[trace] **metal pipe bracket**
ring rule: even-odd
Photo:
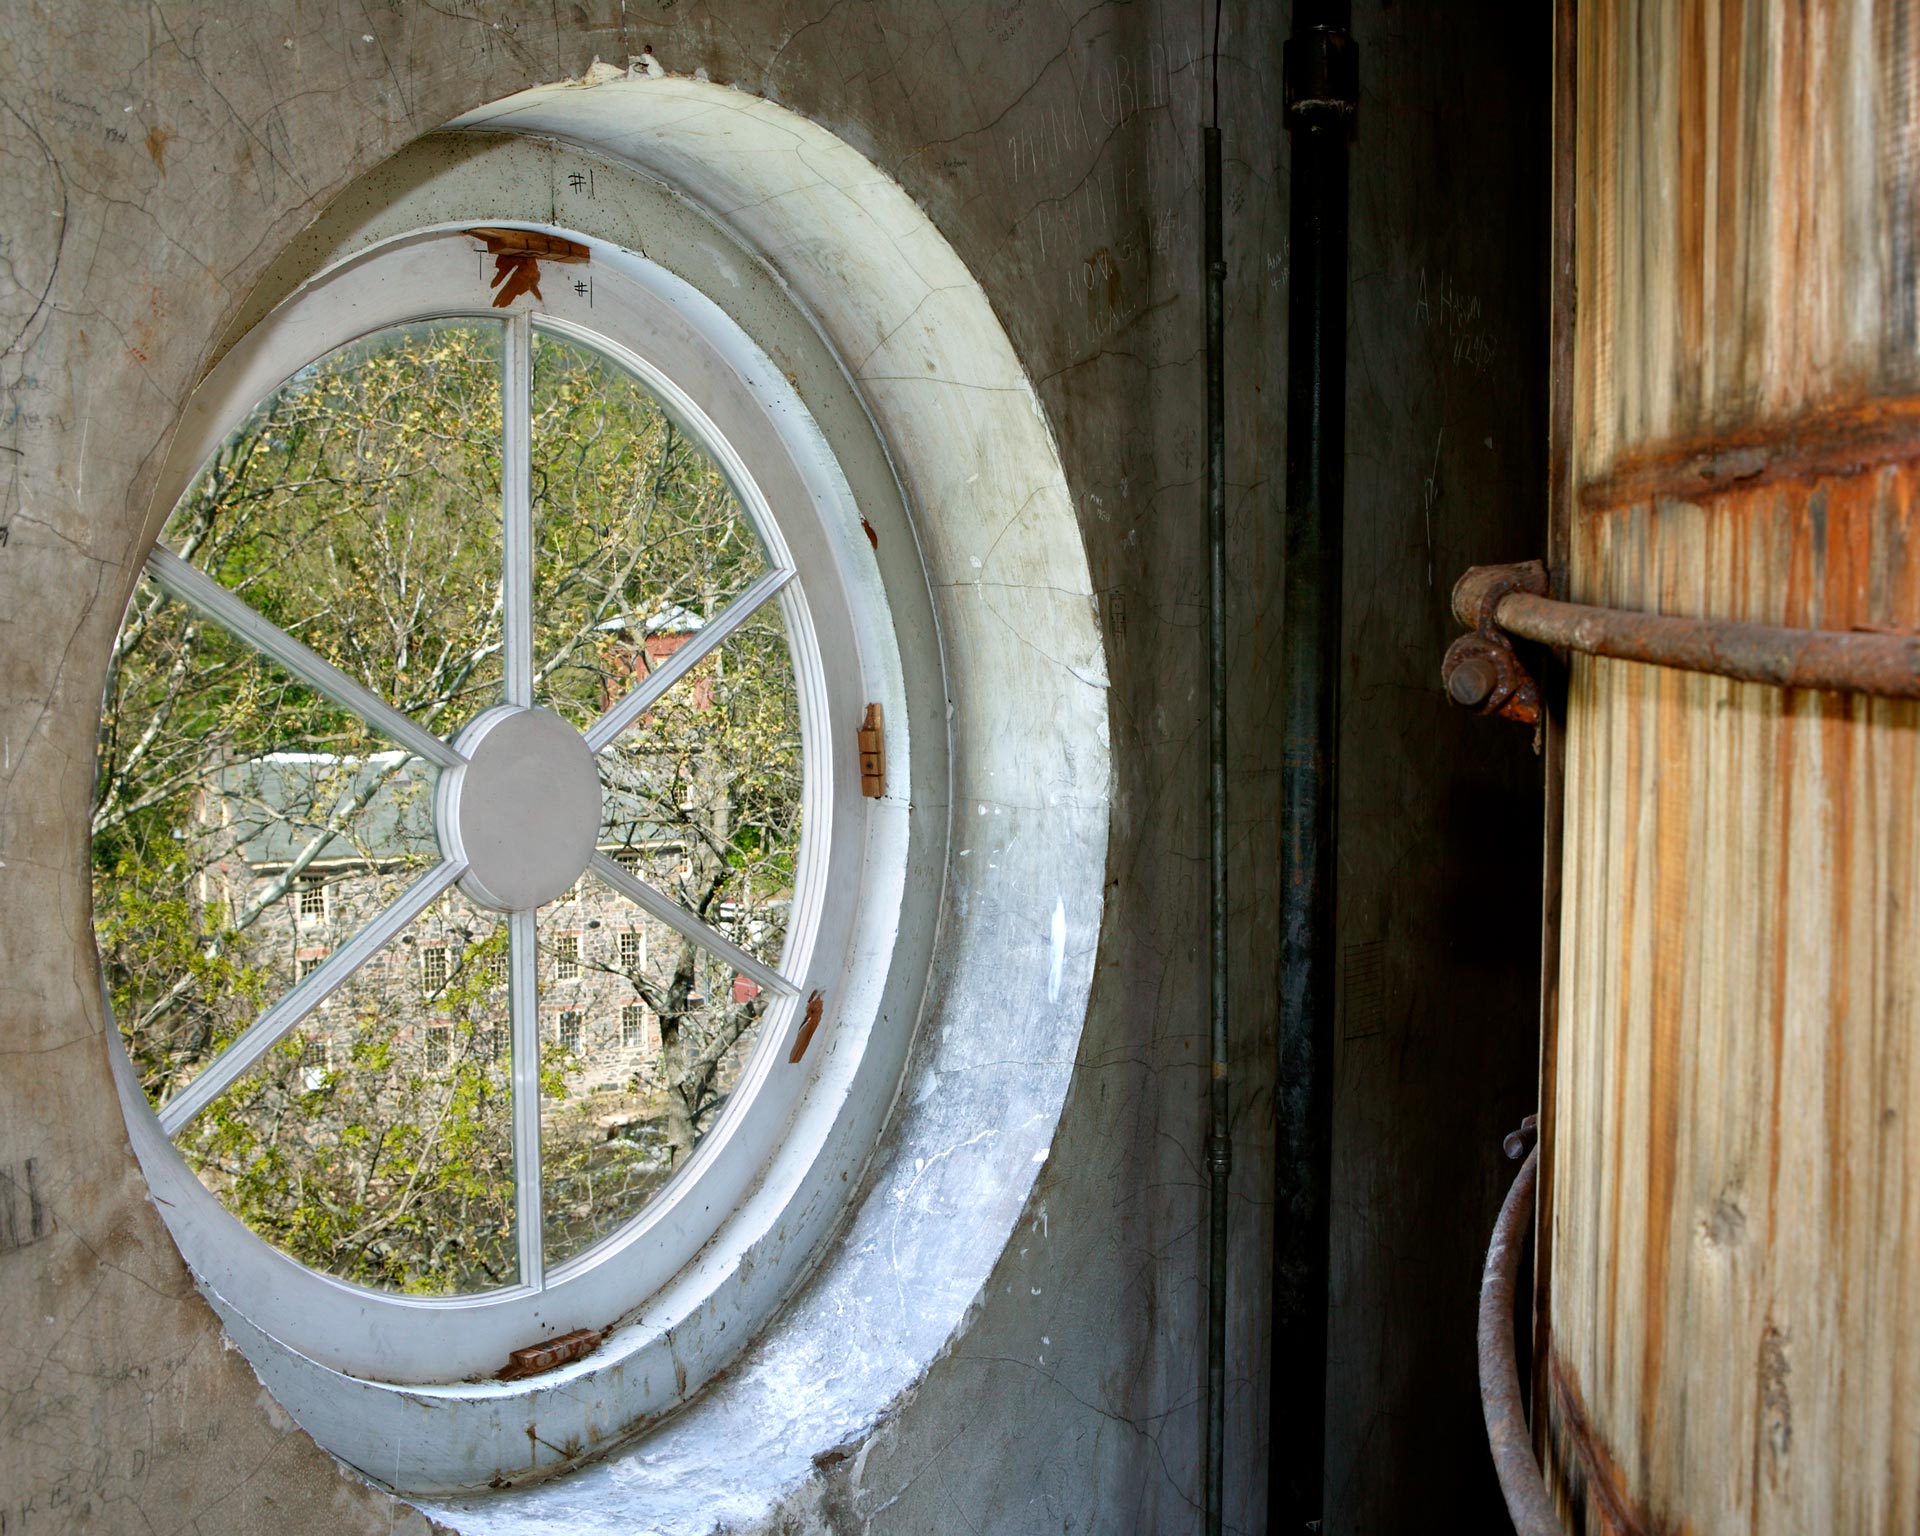
[[[1542,718],[1539,687],[1496,620],[1500,600],[1515,592],[1545,596],[1549,582],[1541,561],[1514,564],[1472,567],[1455,586],[1451,599],[1456,618],[1471,629],[1453,642],[1442,661],[1442,683],[1453,703],[1481,715],[1493,715],[1536,727]]]
[[[1285,41],[1283,52],[1283,89],[1285,121],[1289,131],[1300,126],[1317,127],[1329,121],[1344,119],[1349,141],[1356,136],[1359,87],[1357,48],[1347,31],[1320,25]]]

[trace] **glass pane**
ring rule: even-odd
[[[759,959],[777,968],[783,952],[802,823],[801,732],[793,669],[778,602],[766,605],[601,755],[605,786],[601,848]]]
[[[536,695],[582,729],[768,567],[750,520],[716,463],[629,371],[584,345],[536,328],[533,339],[531,461],[536,562],[534,576]]]
[[[538,917],[542,1060],[542,1137],[544,1248],[549,1267],[577,1256],[630,1221],[716,1125],[756,1039],[768,1002],[755,985],[662,925],[596,879],[588,876],[571,897],[543,908]]]
[[[438,858],[431,813],[436,769],[404,752],[142,578],[115,652],[98,752],[92,855],[96,931],[118,1026],[151,1101],[157,1107],[185,1087],[218,1051]]]
[[[504,919],[476,913],[456,895],[441,899],[180,1133],[176,1143],[204,1184],[251,1229],[302,1263],[361,1285],[422,1295],[466,1294],[497,1289],[517,1281]]]
[[[339,668],[444,738],[501,697],[501,396],[503,328],[499,321],[456,318],[389,328],[337,350],[301,371],[267,398],[222,445],[178,504],[162,537],[170,547]]]

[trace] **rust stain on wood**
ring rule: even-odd
[[[1589,1420],[1576,1380],[1559,1356],[1550,1354],[1547,1369],[1551,1398],[1551,1441],[1571,1457],[1571,1465],[1561,1469],[1576,1515],[1586,1516],[1586,1530],[1610,1536],[1664,1536],[1668,1528],[1655,1525],[1635,1510],[1626,1492],[1625,1479],[1616,1460]]]
[[[1577,188],[1575,154],[1578,55],[1575,0],[1554,0],[1552,133],[1553,139],[1550,270],[1550,403],[1547,564],[1552,590],[1565,591],[1574,507],[1571,454],[1577,328],[1574,277]],[[1566,764],[1563,715],[1549,710],[1544,717],[1545,808],[1541,953],[1541,1034],[1538,1165],[1532,1287],[1532,1400],[1546,1401],[1546,1368],[1552,1331],[1552,1246],[1556,1172],[1552,1084],[1556,1078],[1559,1047],[1559,966],[1563,896],[1561,874],[1566,815]],[[1544,1452],[1544,1422],[1536,1424],[1536,1448]]]
[[[1679,276],[1679,351],[1681,358],[1699,356],[1704,336],[1705,298],[1708,278],[1707,147],[1706,117],[1709,106],[1706,39],[1709,6],[1705,0],[1682,0],[1678,7],[1679,54],[1677,110],[1682,117],[1678,133],[1676,264]],[[1683,416],[1696,417],[1704,381],[1698,371],[1683,370],[1677,375],[1678,408]]]
[[[1654,904],[1652,913],[1648,1087],[1646,1098],[1647,1151],[1646,1218],[1642,1299],[1644,1308],[1641,1378],[1643,1390],[1655,1393],[1664,1372],[1668,1345],[1667,1308],[1679,1147],[1679,1108],[1683,1018],[1692,968],[1688,952],[1695,826],[1690,807],[1704,790],[1691,754],[1683,749],[1663,752],[1654,792]],[[1657,675],[1656,733],[1659,743],[1687,743],[1683,725],[1687,686],[1682,676],[1665,670]]]
[[[1566,694],[1559,995],[1552,1010],[1543,1203],[1550,1460],[1578,1532],[1744,1534],[1915,1528],[1920,1521],[1920,1329],[1907,1324],[1920,1281],[1920,956],[1920,703],[1768,687],[1576,656]],[[1566,571],[1557,596],[1643,612],[1832,631],[1920,632],[1920,19],[1912,0],[1653,0],[1641,7],[1578,6],[1570,226],[1575,316]]]
[[[1607,474],[1581,485],[1579,507],[1587,515],[1617,512],[1660,500],[1696,501],[1713,498],[1729,487],[1755,489],[1783,482],[1807,482],[1855,475],[1884,466],[1909,463],[1920,457],[1920,398],[1897,398],[1829,404],[1785,420],[1753,422],[1620,454]]]
[[[1581,227],[1576,262],[1584,325],[1578,349],[1583,408],[1575,445],[1588,477],[1606,472],[1619,449],[1691,436],[1759,415],[1787,417],[1838,398],[1907,393],[1920,375],[1913,332],[1917,48],[1910,5],[1897,0],[1792,5],[1773,0],[1668,0],[1642,7],[1590,7],[1579,16]],[[1704,327],[1696,339],[1692,318],[1696,301]]]

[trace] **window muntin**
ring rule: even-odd
[[[315,875],[304,875],[297,886],[297,916],[303,921],[324,922],[328,914],[327,892],[324,877]]]
[[[551,982],[577,982],[581,975],[581,937],[578,933],[564,932],[553,935],[551,946],[552,961]],[[562,897],[562,902],[571,905],[572,897]]]
[[[224,777],[204,770],[195,801],[231,822],[233,774],[278,770],[251,810],[287,843],[279,869],[237,856],[261,851],[227,828],[225,870],[202,857],[202,894],[237,865],[294,888],[294,921],[326,920],[345,943],[332,967],[296,955],[285,977],[254,969],[236,996],[204,977],[187,989],[228,1004],[228,1024],[145,1080],[164,1126],[210,1187],[257,1231],[312,1267],[370,1287],[445,1297],[529,1284],[528,1178],[514,1175],[515,1087],[537,1083],[545,1155],[532,1181],[553,1203],[542,1269],[577,1259],[640,1213],[722,1118],[767,1014],[796,990],[779,972],[800,856],[801,719],[786,624],[796,596],[698,434],[668,414],[605,344],[532,324],[453,316],[385,328],[302,366],[225,440],[176,510],[154,563],[135,608],[175,613],[176,639],[231,651],[231,670],[269,673],[278,707],[231,735]],[[495,506],[511,506],[515,336],[529,362],[532,644],[532,698],[604,737],[603,865],[569,889],[574,957],[554,947],[551,981],[618,981],[618,997],[593,1001],[626,1046],[637,996],[667,1043],[618,1080],[588,1080],[593,1026],[579,1021],[546,1077],[505,1047],[513,971],[508,921],[467,899],[434,832],[433,792],[457,745],[439,733],[473,720],[508,689],[511,566]],[[371,1245],[304,1221],[288,1197],[303,1158],[352,1175],[355,1146],[449,1114],[462,1154],[411,1165],[409,1220],[371,1200],[358,1209],[382,1237]],[[120,670],[102,759],[155,675],[159,660]],[[653,520],[623,566],[605,545],[639,489]],[[235,960],[244,928],[169,935],[174,957],[221,945]],[[661,472],[643,478],[610,446],[624,434],[655,449]],[[321,1016],[293,985],[311,977],[338,1021],[318,1046],[310,1036]],[[200,1071],[242,1036],[216,1088],[180,1107]],[[115,1010],[136,1064],[154,1053],[137,1011]],[[300,1123],[295,1146],[250,1144],[248,1124]],[[461,1209],[435,1242],[415,1210],[452,1201]],[[594,931],[611,917],[623,931],[619,951],[594,962]],[[317,847],[331,858],[317,914],[305,866]],[[473,573],[498,557],[510,570],[493,603]],[[677,491],[697,516],[661,516],[662,490]],[[425,992],[438,1022],[405,1038]],[[455,525],[479,509],[480,532],[463,546]],[[152,937],[138,959],[158,970],[168,955]],[[356,438],[337,418],[355,411],[370,423]],[[397,601],[412,580],[426,587],[412,610]],[[402,612],[419,632],[392,639]],[[264,1022],[279,1042],[251,1048]],[[641,590],[633,570],[664,573]],[[412,980],[412,1010],[393,980]]]
[[[321,1090],[332,1067],[332,1042],[324,1037],[308,1037],[302,1040],[299,1060],[302,1088],[309,1093]]]

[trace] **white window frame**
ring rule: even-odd
[[[831,1133],[831,1118],[796,1117],[835,1031],[863,1040],[872,1028],[899,918],[897,892],[904,877],[905,839],[893,835],[871,848],[867,828],[875,802],[862,798],[852,731],[870,701],[882,701],[890,722],[889,761],[904,773],[910,760],[901,669],[886,601],[848,484],[791,385],[725,316],[672,274],[631,253],[594,241],[591,299],[551,280],[542,303],[523,297],[506,313],[508,358],[527,351],[531,324],[592,345],[634,373],[721,466],[760,533],[771,571],[751,600],[777,603],[794,660],[803,745],[802,840],[784,956],[774,968],[734,951],[727,957],[769,993],[756,1044],[725,1111],[684,1166],[628,1227],[562,1266],[542,1268],[535,1235],[522,1223],[522,1284],[480,1297],[424,1298],[372,1291],[310,1271],[243,1230],[192,1177],[144,1103],[129,1110],[148,1162],[177,1170],[162,1182],[185,1209],[170,1222],[194,1269],[265,1335],[326,1368],[390,1383],[453,1383],[498,1371],[510,1351],[572,1326],[602,1327],[673,1282],[764,1178],[770,1161],[807,1160]],[[456,226],[400,238],[311,281],[229,351],[193,401],[168,478],[175,499],[226,432],[293,373],[345,343],[395,324],[460,314],[499,319],[476,245]],[[162,584],[296,670],[315,675],[313,661],[162,550],[147,567]],[[603,853],[593,858],[592,875],[716,953],[733,947]],[[343,679],[328,679],[333,695],[405,746],[444,765],[459,755]],[[451,860],[429,872],[361,936],[384,939],[459,877]],[[733,628],[722,615],[642,686],[656,697]],[[816,990],[835,1001],[832,1020],[802,1066],[788,1060],[805,1013],[798,1004]],[[521,1084],[537,1083],[531,999],[518,999],[511,1072]],[[643,706],[638,688],[587,734],[590,749],[606,744],[614,716],[632,720]],[[537,1094],[522,1092],[515,1136],[537,1142]],[[511,922],[515,951],[533,958],[532,914]],[[277,1039],[307,1011],[289,1007],[269,1032]],[[519,1210],[535,1209],[523,1174]],[[346,960],[313,988],[347,973]]]
[[[622,1003],[619,1021],[619,1044],[622,1049],[645,1049],[647,1042],[648,1009],[644,1003],[639,1001]]]
[[[300,1067],[303,1089],[308,1092],[316,1091],[323,1087],[333,1067],[333,1054],[332,1041],[323,1035],[308,1037],[302,1044]]]
[[[296,925],[309,925],[324,924],[330,916],[331,896],[330,885],[322,874],[308,873],[302,875],[294,886]]]
[[[553,977],[556,982],[578,982],[582,977],[583,947],[583,934],[576,929],[553,934]]]

